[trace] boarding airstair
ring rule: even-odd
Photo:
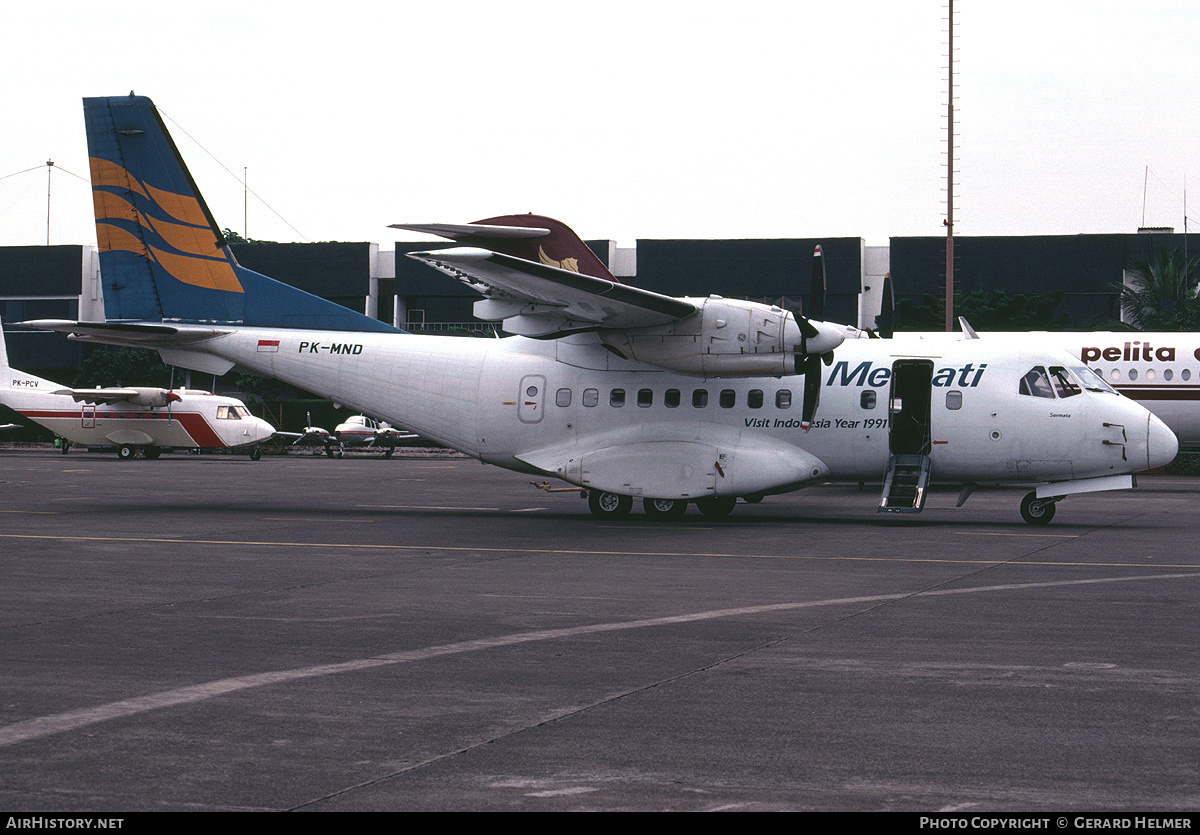
[[[891,455],[883,489],[883,493],[878,512],[915,513],[922,511],[930,474],[931,461],[929,455],[907,454],[909,455]]]

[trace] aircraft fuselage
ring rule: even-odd
[[[1080,391],[1067,398],[1018,396],[1019,380],[1030,368],[1080,365],[1060,352],[968,342],[926,345],[907,353],[881,340],[846,341],[823,370],[820,407],[807,432],[800,423],[803,378],[701,378],[677,374],[619,358],[587,334],[545,341],[516,337],[502,340],[247,328],[204,342],[201,350],[262,374],[287,381],[491,463],[514,470],[551,474],[575,484],[652,498],[692,498],[710,495],[758,495],[792,489],[814,480],[880,480],[897,448],[896,421],[908,419],[903,402],[924,401],[926,448],[936,479],[943,481],[1051,481],[1089,478],[1146,469],[1170,442],[1145,409],[1111,392]],[[928,362],[928,383],[891,397],[894,362]]]

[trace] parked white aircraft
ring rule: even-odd
[[[334,432],[343,447],[379,448],[384,450],[385,457],[390,458],[394,454],[397,444],[403,441],[417,439],[420,435],[402,431],[393,427],[389,423],[380,421],[365,415],[353,415],[336,427]]]
[[[324,452],[327,457],[342,457],[343,452],[341,444],[335,434],[321,427],[312,425],[311,413],[307,413],[306,417],[308,425],[306,425],[301,433],[296,433],[284,431],[277,431],[275,435],[285,438],[292,438],[292,446],[301,446],[312,447],[314,456]]]
[[[1027,339],[1011,344],[974,340],[900,350],[893,340],[842,340],[846,330],[761,304],[710,298],[671,298],[620,284],[587,259],[583,243],[537,218],[438,227],[467,246],[412,255],[484,292],[475,313],[523,336],[492,340],[412,335],[242,268],[225,245],[150,100],[133,96],[84,100],[108,322],[92,323],[46,320],[33,324],[88,340],[157,348],[168,363],[220,375],[236,367],[273,377],[395,423],[480,460],[522,472],[547,474],[586,489],[593,514],[623,516],[639,496],[649,514],[681,515],[691,500],[706,514],[728,513],[739,496],[751,501],[820,482],[886,479],[880,510],[918,512],[930,479],[951,483],[1042,482],[1021,504],[1027,522],[1047,522],[1065,495],[1133,486],[1133,473],[1171,461],[1178,447],[1173,433],[1143,407],[1101,386],[1070,356]]]
[[[68,388],[10,367],[2,328],[0,333],[0,402],[73,444],[116,447],[119,458],[128,459],[140,452],[147,458],[157,458],[163,449],[183,449],[246,448],[255,461],[262,455],[256,445],[275,434],[269,423],[251,415],[242,401],[194,390],[139,387],[80,389]]]

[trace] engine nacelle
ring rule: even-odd
[[[693,300],[699,309],[696,313],[666,325],[646,328],[598,331],[601,342],[622,356],[660,368],[694,376],[774,377],[796,374],[796,358],[831,351],[844,339],[841,326],[806,320],[803,325],[811,330],[806,338],[794,314],[776,306],[711,296],[703,300]]]

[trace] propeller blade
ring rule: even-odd
[[[804,382],[802,416],[802,427],[806,432],[813,421],[818,404],[821,384],[821,355],[811,355],[804,360]]]
[[[811,319],[824,320],[824,314],[826,291],[826,275],[822,247],[817,244],[813,256],[813,266],[809,300],[805,313]]]
[[[801,333],[803,339],[816,338],[820,332],[805,316],[793,310],[792,314]]]
[[[894,334],[895,301],[893,287],[889,273],[885,277],[882,291],[881,312],[875,319],[876,329],[881,338],[892,338]]]

